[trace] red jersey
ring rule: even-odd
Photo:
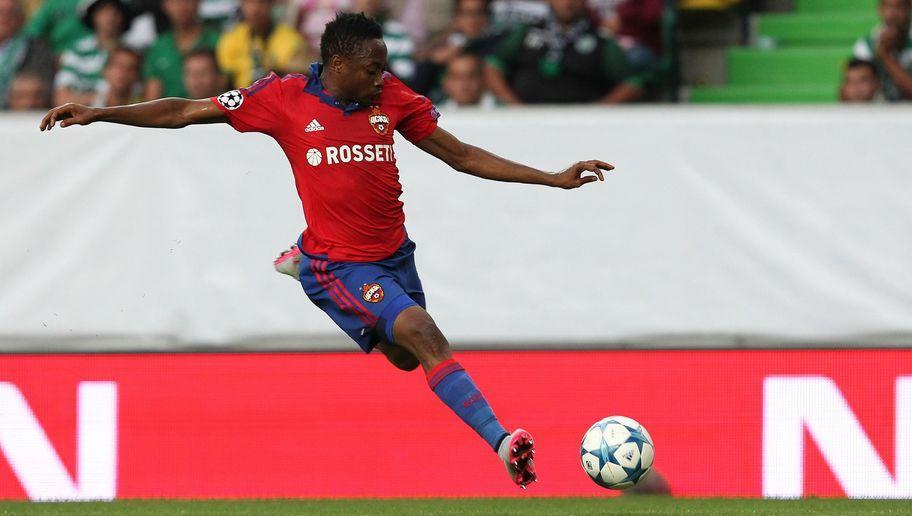
[[[392,255],[405,241],[403,204],[399,199],[402,192],[393,146],[393,131],[397,130],[409,141],[416,143],[430,135],[437,127],[438,113],[429,100],[411,90],[391,74],[385,74],[382,93],[371,106],[343,105],[324,90],[320,80],[322,65],[313,65],[310,78],[300,74],[290,74],[280,78],[274,73],[243,89],[230,91],[211,99],[226,115],[230,124],[240,132],[260,132],[270,135],[279,143],[291,165],[307,223],[302,239],[302,251],[311,254],[327,255],[331,261],[377,261]]]

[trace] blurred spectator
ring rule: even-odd
[[[241,0],[241,8],[242,20],[230,32],[223,34],[216,48],[216,53],[220,68],[229,75],[232,86],[236,88],[244,87],[263,77],[271,70],[281,73],[290,72],[305,72],[309,66],[307,46],[304,40],[295,30],[286,24],[273,22],[272,15],[275,0]]]
[[[2,49],[4,59],[0,62],[4,62],[8,59],[9,45],[14,39],[24,39],[21,31],[24,21],[24,15],[21,5],[18,0],[0,0],[0,49]]]
[[[489,19],[488,2],[484,0],[457,0],[454,5],[451,25],[446,31],[437,37],[429,44],[427,49],[420,53],[420,58],[427,59],[439,66],[445,66],[451,58],[455,57],[467,50],[474,53],[486,54],[494,49],[488,47],[490,40],[485,37],[485,31],[488,27]]]
[[[106,107],[122,105],[138,102],[142,100],[140,78],[140,69],[143,58],[135,51],[126,47],[119,47],[111,52],[103,69],[103,83],[99,86],[97,94],[92,105],[98,107]]]
[[[29,37],[42,39],[50,45],[55,53],[59,54],[79,40],[91,34],[88,27],[83,23],[79,14],[79,5],[86,0],[45,0],[40,8],[30,20],[26,28],[26,33]]]
[[[214,52],[207,50],[198,50],[185,55],[183,62],[183,83],[188,98],[201,99],[218,95],[225,90],[225,79],[218,67]]]
[[[149,100],[164,97],[186,97],[187,93],[183,83],[183,56],[190,52],[201,49],[215,49],[219,39],[219,33],[208,27],[203,26],[198,18],[199,0],[163,0],[162,5],[171,26],[171,30],[161,35],[145,55],[144,72],[146,83],[144,97]]]
[[[547,3],[543,0],[494,0],[491,3],[492,24],[499,26],[510,27],[516,25],[537,23],[547,18],[549,14],[549,8]]]
[[[590,102],[617,103],[633,101],[642,96],[642,78],[634,75],[625,55],[614,39],[603,35],[588,15],[586,0],[550,0],[551,16],[542,22],[522,25],[512,31],[501,43],[497,52],[488,58],[486,73],[488,85],[501,102],[509,104],[536,103],[583,103]]]
[[[414,58],[415,47],[413,41],[402,24],[389,18],[389,12],[385,0],[355,0],[352,7],[352,12],[362,12],[366,15],[375,18],[382,26],[384,38],[388,53],[388,62],[389,70],[400,79],[407,83],[411,83],[415,77],[416,69]]]
[[[91,103],[95,97],[103,80],[102,71],[107,60],[108,53],[121,46],[121,37],[131,23],[131,13],[122,0],[90,0],[80,5],[83,21],[94,33],[75,42],[61,54],[60,67],[54,81],[54,103],[58,105],[68,102],[87,104]]]
[[[879,0],[879,12],[882,23],[873,29],[869,35],[856,41],[853,57],[873,62],[877,68],[882,82],[885,97],[892,101],[912,99],[912,33],[910,33],[910,12],[912,12],[912,0]]]
[[[442,82],[446,99],[438,105],[446,109],[469,106],[492,107],[496,105],[496,99],[486,88],[483,73],[483,60],[478,56],[471,54],[463,54],[450,59]]]
[[[231,29],[236,21],[238,15],[240,4],[240,0],[201,0],[199,11],[199,16],[205,25],[209,26],[221,32],[227,31]]]
[[[420,45],[426,41],[429,34],[436,34],[444,30],[450,21],[449,16],[453,0],[390,0],[390,7],[395,14],[395,18],[405,27],[406,31],[416,45]]]
[[[9,89],[7,99],[8,101],[7,105],[8,109],[15,111],[35,110],[48,109],[50,102],[50,82],[40,75],[29,72],[23,72],[15,75],[12,81]]]
[[[30,39],[22,29],[24,21],[24,14],[21,5],[18,0],[0,0],[0,108],[5,107],[8,91],[15,75],[20,72],[25,72],[41,76],[44,81],[50,81],[53,73],[54,61],[54,56],[46,44],[39,40]]]
[[[654,66],[663,51],[662,44],[662,31],[661,24],[664,13],[665,0],[590,0],[593,10],[600,20],[601,25],[613,33],[620,45],[624,49],[629,61],[636,67],[645,67]]]
[[[124,0],[132,15],[132,22],[121,38],[122,44],[140,52],[145,52],[155,41],[161,31],[167,30],[168,22],[162,9],[162,0]]]
[[[439,91],[440,79],[449,61],[465,52],[486,55],[494,50],[496,41],[487,31],[489,19],[488,0],[456,0],[452,13],[452,21],[447,30],[436,37],[426,47],[416,54],[417,65],[415,77],[411,85],[419,93],[434,96]]]
[[[319,49],[320,41],[325,25],[334,18],[337,12],[349,10],[352,4],[352,0],[288,0],[285,19],[287,23],[296,28],[304,37],[309,47],[315,50]]]
[[[840,90],[840,100],[843,102],[865,102],[882,101],[881,84],[876,68],[872,62],[857,59],[853,59],[848,64],[845,70],[842,84]]]

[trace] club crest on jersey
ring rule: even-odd
[[[361,287],[361,294],[363,299],[368,302],[375,303],[382,301],[384,297],[384,293],[382,288],[379,284],[375,283],[365,284]]]
[[[369,115],[369,123],[378,135],[386,135],[388,132],[390,124],[390,120],[388,116],[380,111],[378,106],[373,106],[370,114]]]

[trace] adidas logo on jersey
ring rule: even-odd
[[[305,132],[309,132],[322,131],[326,129],[315,119],[313,119],[307,126],[305,129]]]

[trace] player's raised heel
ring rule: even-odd
[[[301,252],[296,244],[290,247],[290,249],[283,251],[274,261],[275,270],[280,273],[288,275],[297,280],[299,279],[299,268],[302,256]]]
[[[498,453],[505,464],[508,472],[516,484],[525,489],[527,485],[538,480],[534,465],[534,441],[530,433],[522,429],[517,429],[506,438],[505,438]]]

